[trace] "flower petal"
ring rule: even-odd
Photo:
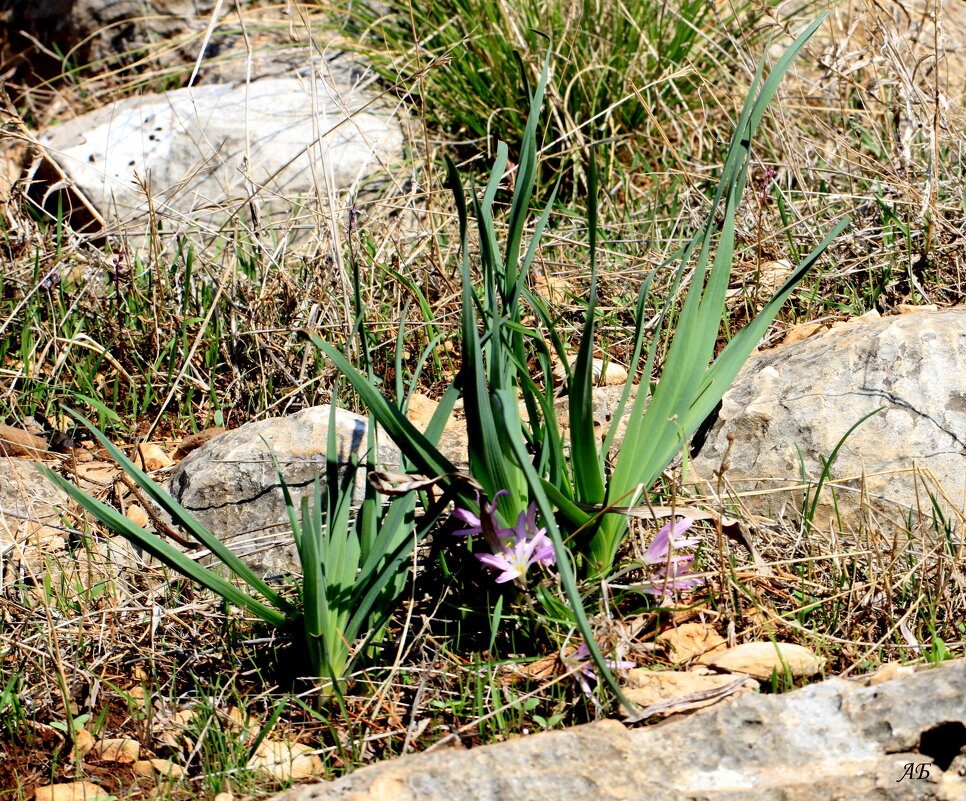
[[[672,519],[659,531],[645,553],[644,560],[647,564],[656,564],[666,561],[668,554],[671,550],[695,545],[700,541],[696,538],[688,539],[679,538],[679,536],[689,529],[695,523],[692,519],[685,517],[678,521]]]
[[[486,566],[494,570],[501,571],[499,575],[494,579],[496,583],[504,583],[520,577],[523,573],[518,566],[503,556],[488,554],[475,554],[476,558]]]

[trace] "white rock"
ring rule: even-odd
[[[334,781],[293,788],[270,801],[474,801],[485,798],[503,801],[676,801],[753,801],[841,799],[845,801],[902,801],[963,798],[963,757],[954,755],[963,738],[958,722],[966,718],[966,662],[948,664],[871,688],[836,678],[785,694],[746,693],[690,715],[655,726],[627,728],[615,719],[471,748],[440,748],[432,752],[389,759],[364,767]],[[907,766],[924,766],[919,775],[902,779]],[[951,764],[937,766],[939,753]]]
[[[296,207],[326,194],[327,181],[336,191],[357,187],[400,157],[403,143],[402,127],[384,110],[364,106],[374,99],[372,93],[353,84],[352,64],[346,63],[331,82],[329,77],[267,77],[245,85],[213,84],[124,99],[49,129],[40,139],[51,155],[105,217],[116,218],[128,228],[145,225],[149,208],[141,183],[146,183],[153,200],[151,205],[168,232],[194,223],[211,233],[233,212],[245,212],[251,185],[257,188],[256,202],[266,225],[290,219]],[[249,171],[252,184],[245,182]]]
[[[822,472],[821,457],[829,458],[842,438],[862,417],[882,407],[848,436],[830,472],[836,486],[837,505],[846,523],[856,521],[860,512],[859,476],[864,474],[866,490],[874,503],[896,513],[896,503],[910,510],[929,503],[921,479],[911,473],[913,466],[930,473],[945,490],[954,506],[963,508],[966,467],[966,307],[862,321],[751,357],[725,396],[719,415],[698,457],[692,461],[693,475],[708,480],[719,467],[729,446],[728,435],[735,434],[728,456],[728,480],[737,491],[772,490],[801,483],[800,452],[810,481],[817,482]],[[771,517],[800,510],[802,490],[745,496],[744,503],[754,513]],[[815,522],[825,526],[833,513],[830,490],[825,487]]]

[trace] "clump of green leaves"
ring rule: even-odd
[[[590,291],[577,358],[571,370],[565,344],[545,303],[528,289],[527,278],[556,199],[553,191],[526,237],[539,163],[537,130],[549,73],[549,55],[532,96],[502,248],[493,205],[509,163],[509,148],[501,143],[484,191],[466,191],[454,165],[449,163],[449,177],[459,217],[462,246],[462,369],[439,405],[429,437],[416,430],[399,408],[385,399],[368,376],[356,370],[338,348],[310,333],[313,342],[349,380],[370,412],[419,471],[449,485],[467,510],[478,508],[478,499],[455,479],[456,469],[435,447],[436,438],[459,393],[463,396],[468,436],[469,474],[493,503],[494,525],[505,528],[534,502],[554,548],[562,586],[599,670],[610,678],[587,621],[576,578],[598,579],[609,574],[628,527],[627,516],[610,507],[637,504],[724,394],[786,299],[848,220],[842,220],[802,262],[760,312],[716,357],[715,353],[736,246],[736,212],[746,184],[753,137],[782,78],[801,48],[822,22],[823,16],[804,31],[764,78],[764,63],[759,67],[738,120],[706,222],[663,268],[673,270],[672,288],[651,340],[646,343],[645,299],[653,274],[645,278],[638,297],[631,373],[651,377],[658,352],[664,354],[663,369],[651,392],[639,391],[630,407],[623,442],[610,475],[603,465],[633,388],[628,383],[601,448],[594,428],[592,391],[596,301],[597,173],[592,151],[588,158]],[[566,367],[565,389],[569,397],[569,444],[562,439],[555,409],[552,353]],[[470,259],[470,207],[481,257],[475,270]],[[531,377],[530,364],[540,367],[541,381]],[[535,327],[523,324],[531,316],[540,322]]]
[[[367,57],[393,83],[401,75],[417,74],[421,110],[433,123],[459,136],[492,142],[523,143],[529,118],[527,88],[537,78],[547,48],[556,55],[547,88],[553,108],[542,123],[547,144],[567,139],[569,144],[585,142],[592,126],[628,157],[642,157],[643,162],[659,169],[667,151],[665,138],[653,135],[653,108],[669,107],[678,115],[699,102],[699,88],[726,64],[737,63],[737,48],[761,32],[760,21],[775,1],[729,3],[721,16],[707,0],[629,0],[619,3],[590,0],[435,0],[429,4],[392,0],[384,4],[353,3],[346,11],[347,22],[366,49]]]
[[[279,471],[303,575],[297,600],[291,600],[258,575],[189,512],[144,473],[96,427],[72,411],[138,486],[171,515],[181,529],[210,551],[230,576],[199,564],[164,539],[140,527],[112,507],[95,499],[41,464],[38,469],[103,524],[181,574],[270,625],[302,635],[309,654],[313,675],[330,680],[335,687],[369,646],[382,636],[408,576],[408,558],[418,541],[428,530],[428,525],[419,526],[415,518],[415,496],[406,495],[385,504],[370,485],[359,513],[350,514],[355,477],[361,468],[375,469],[372,463],[361,465],[356,457],[346,466],[340,463],[333,404],[327,446],[327,471],[324,484],[316,480],[312,501],[303,496],[300,516]]]

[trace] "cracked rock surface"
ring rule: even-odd
[[[835,678],[784,695],[741,695],[701,713],[644,728],[630,729],[610,720],[464,751],[449,749],[396,759],[365,768],[337,781],[299,787],[275,797],[273,801],[527,801],[685,801],[811,801],[834,798],[843,801],[936,799],[947,801],[966,798],[966,727],[966,662],[961,661],[869,687]]]
[[[728,449],[728,434],[734,434],[726,477],[738,493],[801,485],[801,454],[809,480],[816,483],[822,474],[822,458],[829,458],[854,424],[860,423],[841,446],[831,472],[840,513],[846,521],[855,521],[860,507],[859,475],[866,475],[865,486],[873,504],[893,512],[929,503],[924,489],[944,488],[952,504],[962,509],[966,466],[966,307],[858,321],[799,342],[751,356],[725,397],[718,418],[693,466],[696,476],[712,480]],[[801,489],[742,498],[749,511],[770,517],[801,508]],[[815,521],[826,521],[833,512],[831,492],[823,490]],[[923,475],[917,478],[911,471],[914,465]]]

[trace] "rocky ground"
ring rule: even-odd
[[[4,110],[0,187],[6,264],[0,288],[0,588],[0,788],[15,799],[263,797],[310,778],[332,780],[291,788],[278,799],[656,799],[966,799],[963,532],[966,510],[966,329],[961,173],[957,172],[966,26],[960,6],[893,4],[861,13],[838,3],[772,120],[765,160],[749,188],[739,236],[746,241],[727,301],[729,332],[748,321],[817,237],[791,230],[841,203],[855,213],[854,228],[835,245],[819,278],[795,294],[687,453],[670,465],[661,483],[668,505],[640,507],[624,560],[641,559],[648,522],[685,512],[699,522],[705,587],[670,613],[628,604],[637,573],[610,578],[594,623],[621,654],[621,690],[636,709],[607,708],[582,691],[576,644],[508,643],[485,632],[459,651],[451,634],[470,604],[460,598],[449,607],[437,542],[414,550],[413,587],[391,624],[386,673],[358,671],[335,701],[307,677],[306,659],[287,632],[272,630],[165,569],[155,556],[95,521],[34,468],[38,460],[202,566],[216,560],[58,406],[83,407],[149,477],[283,593],[297,596],[300,566],[275,460],[297,505],[325,465],[335,371],[301,345],[298,328],[348,336],[358,300],[377,315],[373,353],[385,390],[425,347],[433,358],[408,406],[409,420],[424,431],[458,365],[456,272],[445,266],[458,238],[433,160],[439,152],[467,153],[452,133],[420,126],[420,104],[378,75],[337,13],[292,4],[8,2],[3,11]],[[659,247],[621,218],[663,179],[625,166],[609,186],[605,277],[593,418],[603,436],[629,383],[628,308],[641,275],[662,260]],[[567,211],[533,283],[577,337],[587,266]],[[367,420],[357,404],[336,416],[342,466],[366,452]],[[468,433],[458,405],[439,447],[459,471],[466,467]],[[698,217],[703,208],[693,169],[673,205],[680,220]],[[427,333],[402,341],[402,310],[418,307]],[[391,474],[401,470],[399,450],[383,436],[377,465]],[[730,97],[723,93],[705,119],[709,130],[725,130]],[[778,10],[764,22],[784,39],[793,23]],[[796,177],[765,201],[777,170]]]

